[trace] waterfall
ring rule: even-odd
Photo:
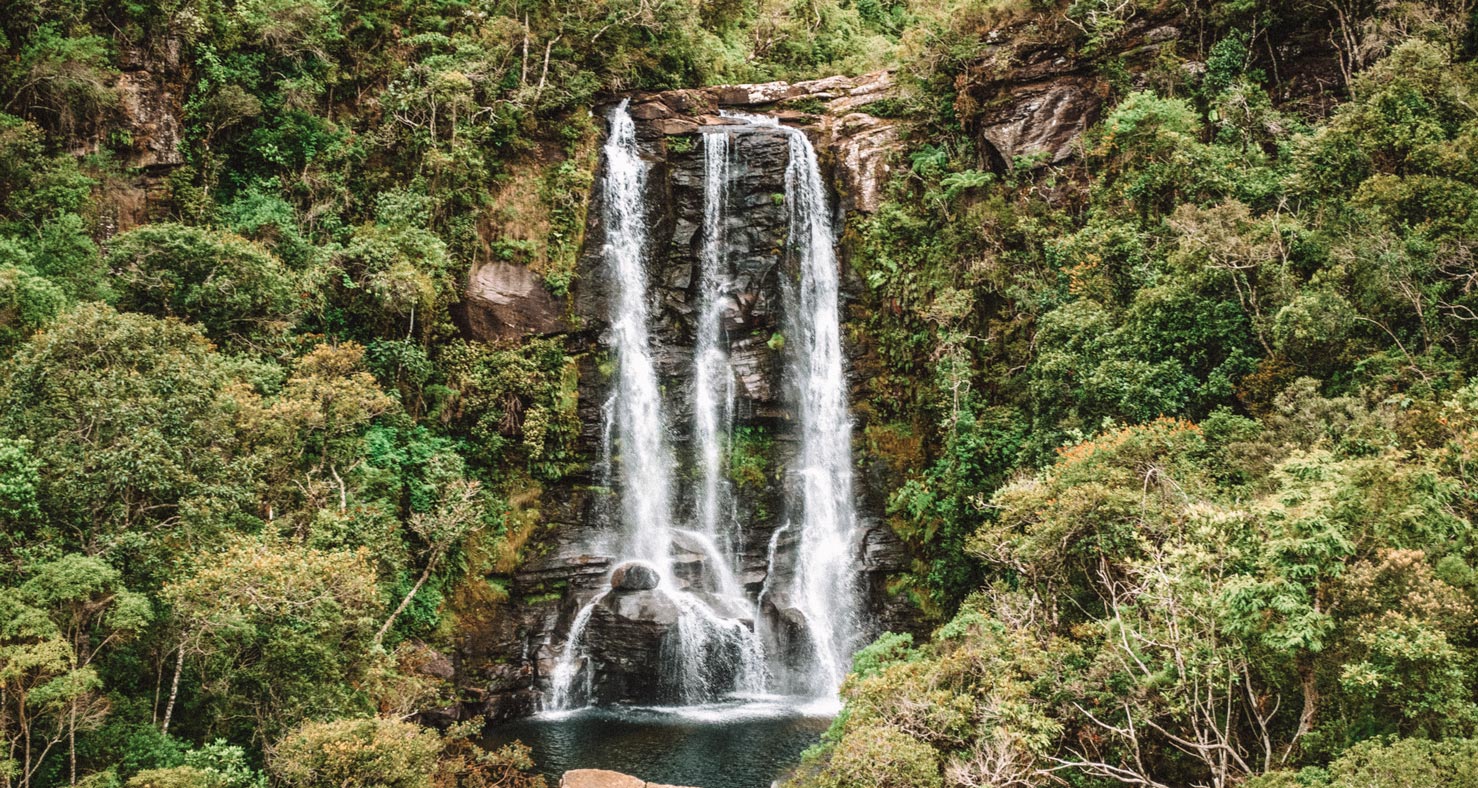
[[[552,692],[551,707],[555,709],[568,709],[573,705],[576,699],[574,691],[577,673],[582,673],[586,680],[585,693],[589,692],[588,682],[589,676],[588,664],[583,663],[583,655],[579,654],[583,636],[596,605],[607,595],[603,592],[581,608],[572,624],[567,640],[566,648],[554,668],[551,678],[551,686]]]
[[[770,594],[777,571],[777,561],[779,545],[784,534],[791,528],[788,523],[773,530],[767,547],[766,570],[764,579],[756,601],[757,606],[761,605]]]
[[[720,525],[728,488],[722,477],[725,435],[732,417],[733,385],[722,329],[724,283],[722,227],[727,176],[725,138],[707,152],[710,178],[705,199],[704,318],[695,354],[695,378],[700,387],[694,429],[702,474],[697,530],[676,529],[673,522],[674,467],[649,328],[647,273],[644,258],[647,236],[644,196],[647,168],[638,150],[634,123],[624,101],[611,113],[610,130],[604,149],[603,219],[606,241],[601,253],[612,289],[609,316],[616,367],[614,390],[604,409],[601,481],[616,488],[620,502],[615,551],[623,562],[640,561],[651,566],[660,578],[655,592],[668,598],[678,613],[661,671],[670,695],[685,703],[705,702],[731,692],[762,692],[766,674],[760,641],[753,629],[754,607],[742,595],[732,567],[732,552],[718,545],[730,535]],[[597,609],[610,592],[603,592],[579,608],[551,675],[551,708],[567,709],[590,700],[592,667],[584,654],[584,639]],[[672,553],[678,537],[686,547],[696,546],[715,582],[716,596],[683,589],[674,573]],[[576,689],[582,674],[585,687]]]
[[[729,181],[728,132],[717,132],[704,135],[704,230],[700,264],[700,299],[694,351],[694,445],[701,480],[696,503],[698,528],[732,557],[733,533],[721,521],[728,513],[729,495],[724,466],[727,432],[732,422],[735,391],[723,323],[727,295],[728,275],[725,265],[725,212]],[[734,594],[737,588],[724,591]]]
[[[854,493],[851,448],[851,426],[840,336],[839,277],[831,215],[816,153],[808,138],[798,130],[788,129],[790,159],[786,174],[786,200],[790,213],[789,253],[798,261],[797,308],[789,311],[789,321],[795,342],[792,359],[799,395],[800,452],[798,460],[801,490],[796,600],[810,627],[809,637],[814,654],[809,688],[817,695],[835,695],[846,673],[859,624],[855,551],[859,536],[853,503]]]
[[[641,605],[669,604],[660,665],[654,665],[663,698],[689,704],[772,691],[772,669],[785,669],[785,691],[799,690],[812,698],[834,698],[846,671],[859,629],[858,528],[853,502],[851,435],[840,333],[839,277],[831,212],[816,153],[806,135],[769,117],[732,115],[736,124],[704,130],[702,215],[693,334],[690,470],[678,475],[650,329],[645,194],[648,169],[639,152],[634,123],[624,101],[611,114],[603,185],[604,275],[609,283],[609,341],[616,367],[610,398],[604,403],[600,482],[617,497],[606,547],[620,563],[640,560],[655,569],[657,588],[632,592],[655,595]],[[766,573],[757,597],[751,600],[737,579],[742,525],[735,518],[736,495],[726,475],[737,397],[725,320],[735,301],[726,226],[735,137],[760,129],[783,135],[789,160],[784,177],[787,234],[784,251],[790,276],[783,284],[786,371],[799,446],[789,469],[795,494],[787,501],[788,521],[769,536]],[[551,676],[551,706],[563,709],[590,701],[598,679],[584,643],[604,602],[617,590],[601,592],[577,609]],[[797,664],[777,664],[783,655],[765,653],[759,627],[788,627],[786,657]],[[691,480],[692,519],[674,522],[679,479]],[[776,621],[765,624],[763,605],[774,610]]]
[[[670,575],[672,460],[665,436],[660,389],[651,350],[644,255],[647,235],[644,197],[647,169],[637,150],[634,122],[624,100],[612,115],[610,133],[604,148],[606,164],[604,218],[606,238],[603,254],[613,291],[610,320],[618,371],[613,399],[614,434],[619,443],[623,480],[641,480],[641,493],[620,495],[621,513],[628,557],[650,562],[666,580]]]

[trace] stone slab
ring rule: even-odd
[[[645,782],[639,778],[613,771],[594,769],[580,769],[565,772],[560,781],[560,788],[694,788],[691,786],[677,786]]]

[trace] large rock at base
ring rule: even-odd
[[[612,589],[619,592],[634,591],[643,591],[655,589],[659,585],[660,576],[656,569],[648,564],[641,562],[628,562],[619,566],[612,572],[610,584]]]
[[[647,702],[664,699],[664,677],[662,669],[669,639],[675,636],[680,611],[667,594],[657,589],[609,593],[593,610],[584,636],[585,648],[594,665],[591,686],[593,701],[602,704],[625,702]]]
[[[646,783],[641,779],[614,771],[594,769],[580,769],[565,772],[560,781],[560,788],[645,788]]]
[[[580,769],[565,772],[560,781],[560,788],[684,788],[684,787],[645,782],[639,778],[613,771],[596,769]]]
[[[559,333],[569,329],[563,304],[550,293],[536,273],[524,266],[501,262],[485,262],[474,267],[470,273],[463,308],[468,331],[476,339],[487,340]]]

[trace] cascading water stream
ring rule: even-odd
[[[600,593],[579,611],[572,623],[565,652],[555,666],[551,680],[552,693],[551,707],[555,709],[566,709],[571,707],[575,701],[574,693],[575,683],[581,667],[579,650],[585,630],[597,604],[605,597],[607,593]]]
[[[798,130],[788,129],[790,159],[786,174],[786,201],[790,211],[789,251],[800,265],[796,296],[798,308],[790,311],[789,320],[797,341],[793,360],[800,396],[799,406],[800,450],[798,461],[802,487],[796,585],[798,606],[805,615],[815,658],[809,688],[817,695],[834,695],[840,687],[859,631],[856,556],[858,532],[853,502],[852,427],[847,402],[840,332],[839,277],[831,215],[816,153],[808,138]]]
[[[618,363],[614,393],[603,410],[607,419],[603,449],[608,483],[615,483],[610,470],[613,443],[619,443],[622,481],[642,480],[643,494],[620,494],[618,550],[629,557],[648,562],[665,581],[671,575],[670,534],[672,469],[665,438],[659,385],[651,353],[646,298],[646,274],[642,259],[647,236],[643,200],[647,168],[636,147],[635,125],[623,102],[611,116],[610,132],[603,150],[606,164],[603,210],[605,242],[602,253],[613,288],[611,314],[612,343]],[[583,664],[582,640],[596,606],[606,597],[604,592],[586,603],[577,613],[551,677],[553,709],[566,709],[581,700],[573,689]]]
[[[607,241],[602,251],[612,288],[610,325],[617,370],[613,394],[606,406],[602,478],[617,488],[620,501],[617,554],[625,561],[640,561],[652,566],[659,578],[658,588],[678,609],[670,682],[676,697],[686,703],[706,701],[729,692],[755,693],[764,689],[765,669],[760,641],[751,626],[753,607],[743,596],[732,569],[732,551],[720,548],[718,540],[730,537],[720,525],[728,488],[721,476],[725,434],[732,418],[733,386],[722,335],[723,285],[722,223],[727,180],[726,137],[707,153],[711,178],[705,198],[704,315],[695,362],[695,377],[700,387],[695,430],[703,476],[697,531],[675,529],[672,524],[674,464],[668,442],[649,325],[647,278],[643,257],[647,240],[644,201],[647,167],[639,155],[634,123],[624,101],[612,112],[610,132],[604,148],[606,175],[603,186],[603,217]],[[598,606],[610,592],[603,592],[579,609],[551,675],[551,707],[564,710],[589,700],[592,667],[583,653],[583,640]],[[680,533],[689,547],[696,546],[716,581],[717,596],[708,599],[679,587],[673,568],[672,551]],[[610,472],[619,457],[620,474]],[[585,679],[583,692],[576,687],[581,676]]]
[[[696,531],[705,538],[716,554],[713,563],[720,595],[742,598],[742,592],[733,571],[736,539],[731,516],[731,495],[724,467],[730,428],[733,420],[735,388],[723,323],[729,284],[726,254],[726,213],[730,175],[728,132],[720,131],[703,135],[704,163],[703,242],[700,256],[699,303],[694,352],[694,455],[700,474],[696,502]]]
[[[671,573],[670,553],[673,462],[665,436],[660,389],[651,350],[644,252],[647,236],[644,201],[647,166],[638,153],[634,124],[624,100],[612,115],[610,134],[604,149],[606,164],[604,215],[606,238],[603,254],[612,286],[611,331],[618,370],[614,400],[615,439],[619,441],[623,480],[627,486],[639,479],[641,493],[620,495],[623,530],[628,535],[627,556],[650,563],[665,580]]]
[[[799,273],[789,294],[794,306],[787,310],[787,333],[794,337],[790,366],[798,393],[800,451],[793,471],[800,480],[798,543],[791,600],[805,622],[812,660],[803,677],[806,690],[817,697],[835,697],[846,672],[860,630],[856,561],[859,532],[853,503],[852,434],[840,334],[840,283],[831,213],[817,155],[808,137],[799,130],[781,126],[776,118],[736,113],[724,113],[737,120],[779,130],[787,136],[789,159],[785,176],[785,200],[790,217],[787,250]],[[767,577],[777,570],[775,543],[772,539]],[[772,591],[768,579],[763,594]]]

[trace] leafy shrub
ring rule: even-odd
[[[162,317],[177,317],[202,324],[207,335],[220,343],[249,348],[276,339],[296,321],[296,282],[278,259],[261,247],[233,234],[174,224],[152,224],[127,232],[112,241],[108,261],[118,280],[117,306],[124,310],[145,312]]]
[[[935,750],[892,727],[859,728],[843,735],[824,766],[807,783],[818,788],[932,788],[944,785]]]
[[[410,723],[376,718],[362,718],[306,723],[290,733],[275,745],[269,765],[274,775],[285,784],[294,788],[431,788],[441,747],[440,737],[433,731]]]

